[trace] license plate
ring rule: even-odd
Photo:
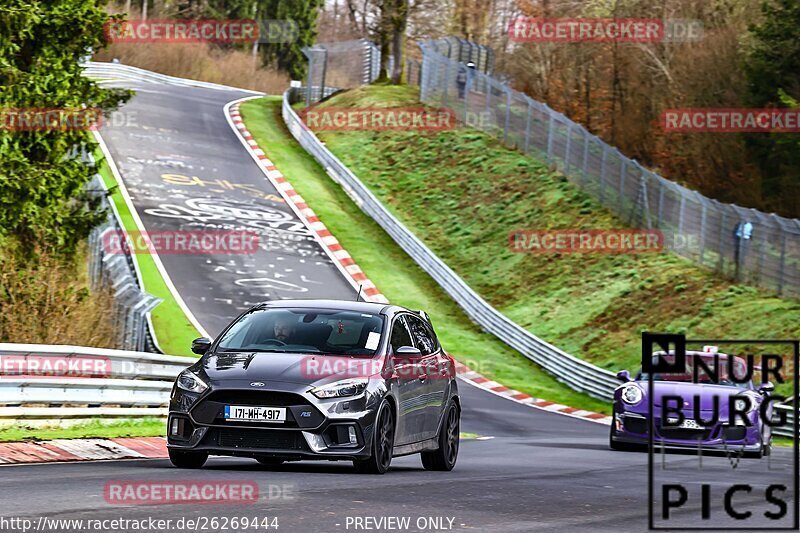
[[[704,428],[698,424],[696,420],[692,419],[685,419],[678,427],[684,429],[696,429],[700,430]],[[671,418],[667,420],[671,423],[677,422],[677,418]]]
[[[286,420],[286,408],[259,407],[253,406],[242,406],[226,405],[224,409],[224,417],[226,420],[245,421],[272,422],[281,423]]]

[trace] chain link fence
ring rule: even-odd
[[[374,43],[365,39],[331,43],[325,43],[303,48],[303,52],[308,60],[306,87],[310,88],[305,95],[305,105],[308,106],[335,92],[335,90],[356,87],[370,83],[378,78],[380,65],[380,51]]]
[[[162,300],[144,291],[140,285],[132,257],[127,254],[113,252],[108,245],[108,235],[124,235],[124,230],[111,207],[107,190],[101,178],[96,174],[89,184],[89,191],[101,197],[101,207],[109,213],[107,220],[101,225],[93,229],[88,239],[89,259],[89,274],[90,286],[92,290],[112,289],[114,302],[113,325],[117,335],[116,347],[122,349],[143,352],[163,353],[156,341],[150,317],[150,313]]]
[[[716,201],[661,177],[629,158],[562,114],[476,69],[470,69],[463,63],[441,54],[441,44],[428,42],[421,45],[423,58],[419,84],[421,101],[431,106],[451,108],[461,121],[502,139],[506,145],[554,165],[570,179],[595,197],[627,225],[663,231],[665,248],[732,279],[758,285],[788,296],[800,296],[800,221]]]
[[[443,56],[457,62],[465,63],[470,62],[474,63],[477,70],[486,74],[491,74],[494,68],[495,58],[494,52],[490,47],[483,45],[461,38],[452,36],[439,39],[428,41],[426,45]]]

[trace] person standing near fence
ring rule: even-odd
[[[456,79],[458,91],[458,98],[464,100],[466,92],[466,87],[471,84],[475,72],[476,66],[473,62],[466,63],[466,68],[460,68]]]

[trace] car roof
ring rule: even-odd
[[[312,308],[333,309],[376,314],[384,313],[385,310],[398,307],[382,303],[329,299],[285,299],[283,300],[272,300],[261,303],[256,307],[281,308],[289,307],[296,308]]]

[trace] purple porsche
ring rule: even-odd
[[[653,374],[653,391],[654,443],[656,447],[731,450],[743,451],[746,456],[759,457],[770,454],[772,439],[770,428],[763,420],[772,416],[772,402],[766,401],[775,386],[769,382],[756,387],[750,378],[742,384],[728,377],[731,371],[736,376],[746,376],[746,362],[741,358],[715,352],[717,347],[706,347],[703,352],[687,351],[686,373]],[[610,433],[610,447],[616,451],[648,443],[648,376],[641,372],[632,380],[628,371],[624,370],[616,375],[624,383],[614,391],[613,418]],[[703,367],[715,369],[715,360],[720,369],[710,376]],[[654,355],[668,358],[674,355],[661,352]],[[662,423],[662,412],[666,413],[666,423]]]

